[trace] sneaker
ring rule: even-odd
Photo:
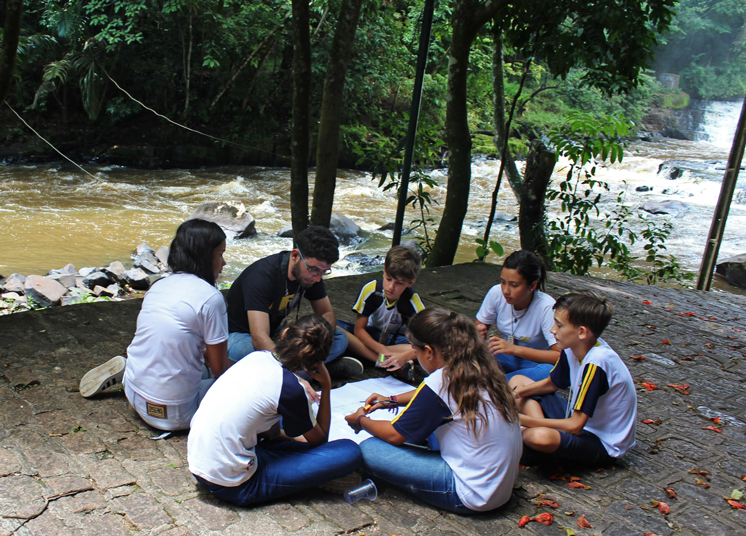
[[[347,356],[336,358],[336,359],[326,364],[327,369],[331,377],[346,378],[359,375],[364,372],[364,368],[361,362],[354,358]]]
[[[81,395],[86,398],[91,397],[116,384],[121,384],[122,382],[126,365],[126,359],[122,356],[116,356],[105,363],[91,370],[82,377],[79,389]]]

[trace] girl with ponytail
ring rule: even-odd
[[[356,431],[362,429],[375,436],[361,443],[364,466],[374,477],[391,483],[440,508],[461,514],[481,512],[499,507],[509,499],[517,476],[522,444],[517,408],[505,378],[471,320],[463,315],[440,308],[429,308],[418,313],[409,322],[407,334],[421,366],[430,374],[417,389],[396,397],[385,397],[374,393],[366,401],[366,406],[345,418]],[[405,405],[405,409],[390,422],[367,419],[367,414],[380,408]],[[428,450],[418,446],[424,442],[434,432],[441,451]]]
[[[272,500],[349,474],[359,465],[361,458],[359,446],[350,440],[328,441],[331,414],[330,409],[331,380],[324,363],[332,344],[334,330],[321,315],[313,314],[301,318],[283,330],[273,352],[257,351],[233,365],[214,385],[204,398],[191,423],[187,457],[190,470],[203,487],[220,499],[230,503],[243,506]],[[294,372],[304,371],[322,385],[317,418],[313,413],[308,395]],[[271,441],[267,436],[271,428],[279,423],[281,418],[285,439],[302,436],[303,440]]]

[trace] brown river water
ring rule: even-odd
[[[116,167],[86,167],[95,179],[66,164],[0,166],[0,274],[42,274],[71,262],[79,269],[88,266],[104,266],[115,260],[128,261],[135,246],[144,242],[155,248],[169,244],[177,226],[203,201],[240,200],[257,220],[258,237],[229,241],[225,257],[228,263],[221,279],[231,282],[246,265],[265,255],[291,247],[291,240],[277,237],[277,232],[290,224],[289,169],[228,166],[195,170],[167,170],[149,171]],[[622,163],[600,170],[596,176],[610,183],[611,193],[602,200],[601,209],[609,209],[619,189],[626,189],[625,202],[636,211],[645,201],[680,200],[691,209],[680,217],[647,215],[657,220],[668,219],[675,225],[667,246],[687,271],[697,272],[720,188],[718,164],[712,164],[715,178],[705,179],[686,174],[673,182],[658,173],[659,164],[667,160],[727,160],[730,143],[667,141],[631,144]],[[341,257],[353,251],[375,254],[384,254],[390,244],[391,232],[376,229],[394,220],[397,200],[393,191],[383,192],[367,172],[339,171],[334,210],[352,218],[369,236],[359,244],[342,248]],[[468,212],[464,225],[456,262],[469,262],[475,258],[475,239],[482,235],[500,162],[475,158]],[[719,258],[746,252],[746,205],[733,204]],[[517,224],[502,222],[493,225],[492,239],[499,240],[508,254],[519,247]],[[518,209],[512,191],[504,180],[497,210],[502,215],[516,215]],[[434,199],[445,202],[446,170],[435,170],[430,175],[442,184],[431,191]],[[360,266],[340,261],[333,275],[361,272]],[[566,162],[557,163],[555,181],[566,173]],[[642,185],[654,187],[652,192],[638,193],[635,188]],[[432,216],[438,221],[443,207],[435,205]],[[420,216],[409,207],[406,222]],[[642,257],[642,243],[638,242],[632,250]],[[593,275],[614,277],[602,268]],[[739,189],[743,189],[745,177],[740,177]]]

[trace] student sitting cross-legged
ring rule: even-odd
[[[607,464],[626,453],[635,443],[637,399],[633,380],[627,368],[616,353],[599,337],[610,321],[613,311],[606,299],[589,293],[569,293],[559,298],[555,305],[553,333],[562,352],[560,358],[547,379],[535,382],[524,376],[515,376],[510,381],[521,415],[520,419],[524,444],[530,448],[555,458],[595,465]],[[570,388],[569,402],[555,392],[562,388]]]
[[[303,317],[283,330],[275,342],[274,351],[258,351],[239,361],[217,380],[203,400],[192,421],[187,448],[188,467],[203,487],[223,501],[238,505],[246,505],[269,501],[350,474],[361,461],[360,449],[355,442],[345,439],[329,442],[331,380],[324,363],[332,344],[333,330],[323,317],[316,314]],[[313,413],[310,400],[294,372],[304,370],[321,384],[321,394],[317,418]],[[281,419],[285,437],[303,436],[305,441],[271,441],[264,437]]]
[[[337,320],[337,324],[347,332],[349,340],[348,351],[378,364],[390,371],[395,371],[416,358],[410,344],[405,335],[407,323],[411,317],[424,308],[420,297],[412,288],[419,271],[421,260],[416,252],[404,246],[395,246],[387,253],[384,265],[383,278],[369,282],[362,289],[357,300],[352,309],[357,315],[355,323]]]
[[[366,406],[346,417],[348,424],[356,430],[363,429],[374,436],[361,443],[364,467],[373,477],[390,483],[441,509],[463,514],[482,512],[497,508],[509,500],[517,476],[522,447],[517,409],[505,378],[471,320],[463,315],[440,308],[422,310],[410,320],[407,333],[421,366],[430,374],[416,390],[391,398],[373,394],[366,400]],[[369,419],[367,414],[380,408],[407,406],[392,422]],[[433,431],[440,445],[440,452],[416,446],[423,443]]]

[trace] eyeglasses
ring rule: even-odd
[[[323,276],[328,275],[333,271],[330,269],[322,270],[317,267],[309,267],[302,253],[299,248],[298,250],[301,258],[306,268],[311,274],[316,275]]]

